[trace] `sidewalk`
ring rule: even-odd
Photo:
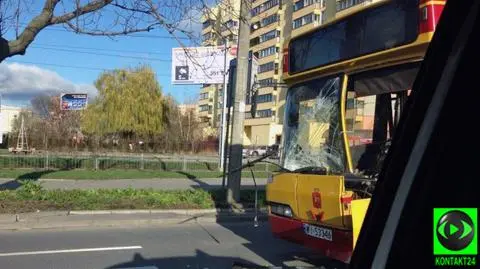
[[[66,211],[44,212],[16,214],[0,214],[0,230],[48,229],[73,228],[98,227],[128,227],[149,226],[156,225],[193,223],[198,222],[202,223],[221,222],[247,222],[251,221],[253,226],[255,213],[251,210],[241,213],[234,213],[230,211],[214,209],[209,210],[125,210],[103,211]],[[267,221],[267,216],[265,208],[258,211],[258,221]]]
[[[162,190],[181,190],[199,188],[208,190],[213,189],[219,189],[222,185],[222,178],[192,179],[177,178],[171,179],[163,178],[161,179],[123,179],[101,180],[77,180],[55,179],[39,179],[38,182],[40,182],[44,188],[49,189],[101,189],[130,188],[141,189],[150,188]],[[242,189],[254,189],[254,181],[250,178],[242,178]],[[5,190],[9,185],[13,186],[18,185],[15,179],[0,179],[0,185],[2,185]],[[267,179],[263,178],[264,179],[256,179],[257,185],[262,189],[265,187]]]

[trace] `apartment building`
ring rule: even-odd
[[[292,37],[299,35],[319,26],[325,21],[326,17],[325,13],[326,7],[326,0],[301,0],[297,1],[294,1],[293,5],[292,22]]]
[[[215,46],[224,45],[226,41],[228,46],[232,45],[236,46],[238,39],[238,33],[240,5],[240,0],[224,0],[215,7],[207,10],[203,15],[201,20],[202,24],[202,46]],[[201,87],[198,99],[198,116],[203,125],[204,136],[216,136],[220,134],[219,130],[223,104],[223,85],[219,84],[206,84]]]
[[[9,133],[12,131],[13,124],[13,120],[19,115],[22,110],[22,108],[21,107],[17,107],[4,105],[0,105],[0,134],[4,134]]]
[[[251,13],[250,50],[258,60],[258,67],[257,80],[260,84],[273,86],[260,88],[257,98],[257,113],[255,118],[251,118],[250,107],[250,100],[246,99],[246,111],[244,125],[244,145],[269,145],[281,143],[282,135],[283,112],[285,101],[286,89],[276,85],[280,81],[281,71],[281,54],[284,43],[283,31],[286,24],[291,23],[292,28],[291,37],[294,37],[320,26],[328,20],[344,16],[365,6],[383,0],[251,0]],[[231,13],[239,14],[241,0],[230,0],[229,4],[220,5],[211,10],[210,16],[205,16],[202,21],[203,25],[202,33],[204,38],[204,45],[218,45],[223,44],[223,37],[230,37],[233,43],[237,42],[235,29],[238,29],[238,16],[232,19]],[[220,126],[223,93],[221,85],[204,85],[201,90],[198,103],[199,115],[208,125],[210,134],[216,135]],[[286,4],[294,5],[291,20],[287,21],[285,14]],[[223,26],[226,22],[230,27],[225,31],[215,31],[215,26],[220,22]],[[336,5],[333,13],[327,14],[327,5]],[[214,14],[221,14],[221,21],[216,20],[220,17]],[[222,9],[230,10],[222,13]]]
[[[255,119],[251,117],[249,99],[247,102],[244,126],[244,145],[269,145],[281,143],[282,127],[278,119],[283,116],[279,112],[279,106],[283,98],[282,93],[283,89],[277,86],[281,73],[281,50],[283,46],[283,38],[282,31],[286,23],[285,16],[285,9],[284,0],[258,0],[252,1],[251,16],[250,51],[258,59],[257,81],[262,85],[273,85],[270,87],[261,86],[257,98],[257,110]]]

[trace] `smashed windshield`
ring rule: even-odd
[[[339,118],[340,79],[336,76],[335,78],[314,80],[294,86],[288,91],[286,103],[285,138],[283,166],[290,170],[295,170],[307,167],[318,167],[325,168],[334,173],[344,171],[344,156],[341,141]]]

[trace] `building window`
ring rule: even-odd
[[[203,22],[202,27],[204,29],[214,24],[215,21],[210,19],[211,20],[205,20],[207,21]]]
[[[267,79],[258,80],[258,84],[263,86],[266,85],[272,85],[276,84],[276,80],[272,78],[265,78]]]
[[[275,38],[280,37],[280,31],[278,30],[273,30],[271,31],[270,31],[257,37],[251,39],[250,42],[250,46],[254,46],[267,41],[271,40]]]
[[[265,2],[262,4],[257,6],[252,9],[251,10],[251,14],[252,16],[256,16],[261,13],[278,5],[280,5],[281,1],[279,0],[270,0],[266,2]]]
[[[346,103],[346,109],[351,109],[355,108],[355,99],[348,99]]]
[[[260,44],[260,38],[258,37],[256,37],[250,40],[250,47],[252,47],[256,45]]]
[[[258,58],[263,58],[274,54],[278,52],[278,47],[274,46],[273,46],[266,48],[259,51],[258,54]]]
[[[227,30],[231,30],[232,32],[236,32],[236,28],[237,28],[239,24],[238,21],[230,20],[226,22],[220,27],[222,32]]]
[[[263,27],[265,27],[274,23],[280,21],[280,15],[277,14],[273,14],[260,20],[259,22],[253,23],[251,27],[251,31],[252,33],[257,30]],[[258,28],[255,28],[256,27]]]
[[[275,63],[273,62],[269,62],[261,65],[259,65],[258,69],[258,73],[261,73],[271,71],[275,69]]]
[[[262,95],[258,95],[256,99],[257,103],[263,103],[272,102],[273,98],[272,94],[264,94]]]
[[[210,110],[209,109],[209,105],[207,104],[203,105],[200,105],[199,107],[199,111],[202,112]]]
[[[273,114],[271,109],[266,109],[264,110],[258,110],[256,114],[257,117],[260,118],[264,118],[271,117]]]
[[[230,43],[234,43],[238,42],[238,36],[233,34],[232,34],[228,36],[228,40]]]
[[[205,93],[200,93],[199,99],[202,100],[208,99],[209,97],[209,92],[203,92]]]
[[[266,118],[274,116],[276,114],[270,109],[266,109],[264,110],[257,110],[256,113],[256,117],[254,118]],[[245,112],[245,119],[251,119],[251,112],[249,111],[247,112]]]
[[[280,17],[278,14],[274,14],[269,16],[265,18],[263,18],[260,22],[260,26],[263,27],[267,26],[271,24],[279,21]]]
[[[337,0],[336,8],[337,12],[343,10],[347,9],[354,6],[362,3],[366,1],[367,0],[339,0],[338,2]]]
[[[317,14],[310,13],[293,21],[293,29],[296,29],[308,24],[315,22],[320,22],[320,16]]]
[[[321,0],[300,0],[294,4],[294,11],[297,11],[305,7],[307,7],[315,3],[319,3],[323,1]]]
[[[203,41],[207,41],[215,38],[215,34],[211,32],[207,32],[209,33],[206,33],[202,35]]]
[[[262,43],[275,38],[280,36],[280,31],[278,30],[272,30],[260,36],[259,37],[259,43]]]

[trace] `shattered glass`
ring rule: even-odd
[[[286,111],[285,138],[283,166],[290,170],[296,170],[308,167],[323,168],[334,173],[340,173],[344,172],[344,158],[339,120],[340,78],[332,78],[330,79],[319,79],[295,86],[290,89],[287,98]]]

